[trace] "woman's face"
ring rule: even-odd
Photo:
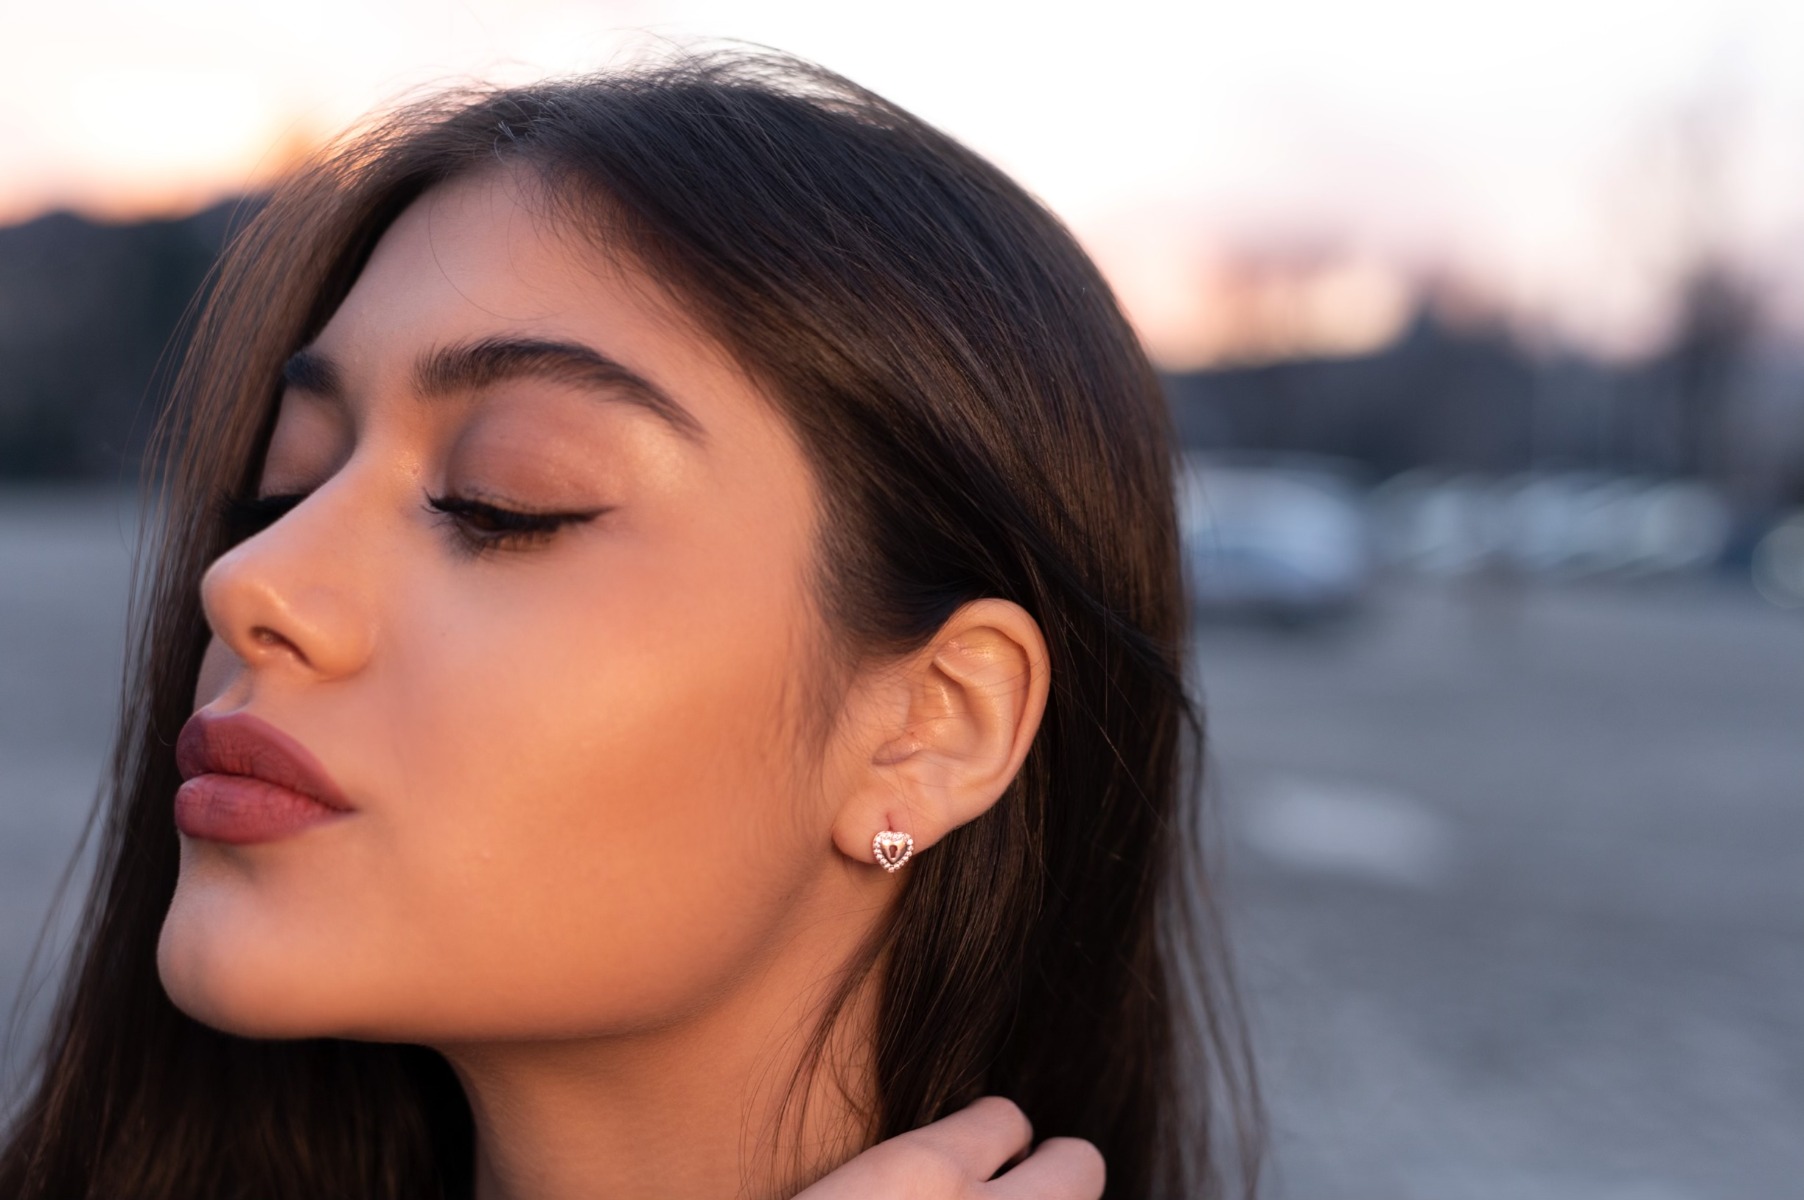
[[[180,879],[158,948],[162,977],[177,1005],[212,1025],[255,1036],[328,1035],[423,1041],[610,1033],[677,1019],[730,987],[810,921],[810,902],[846,873],[828,835],[830,782],[800,760],[802,709],[822,633],[808,590],[816,520],[812,476],[787,425],[744,375],[643,276],[614,266],[521,201],[518,177],[498,171],[435,188],[399,218],[285,387],[258,494],[307,493],[296,507],[219,558],[202,582],[211,638],[194,701],[210,715],[249,712],[297,740],[326,769],[353,811],[281,838],[240,844],[182,835]],[[535,513],[595,514],[538,535],[489,542],[498,523],[461,502]]]

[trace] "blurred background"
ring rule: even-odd
[[[225,236],[287,165],[362,113],[437,82],[584,70],[697,35],[743,38],[810,56],[890,96],[992,156],[1063,215],[1109,274],[1164,373],[1185,456],[1182,502],[1222,875],[1274,1125],[1268,1195],[1303,1200],[1674,1200],[1800,1196],[1804,1178],[1804,70],[1804,5],[1776,0],[1148,3],[552,2],[75,0],[0,10],[0,998],[23,1014],[0,1075],[11,1097],[73,914],[48,915],[92,798],[114,721],[138,467],[178,322]]]

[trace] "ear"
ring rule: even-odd
[[[833,824],[833,842],[847,857],[876,868],[871,841],[880,830],[911,834],[917,854],[992,807],[1019,771],[1043,716],[1049,688],[1049,663],[1044,638],[1032,617],[1019,604],[986,598],[960,607],[920,652],[871,673],[853,689],[859,713],[847,726],[854,734],[852,770]]]

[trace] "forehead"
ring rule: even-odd
[[[379,350],[434,335],[441,341],[483,335],[586,335],[606,339],[611,350],[643,345],[648,352],[682,346],[688,353],[705,355],[722,371],[739,375],[735,362],[688,316],[685,304],[651,277],[627,251],[604,247],[596,236],[557,217],[536,177],[524,168],[499,166],[431,187],[403,211],[384,232],[352,288],[318,340],[341,356],[377,357]]]
[[[782,513],[793,513],[798,529],[813,525],[816,480],[791,426],[778,406],[726,350],[691,318],[683,301],[646,272],[633,255],[598,244],[598,234],[560,221],[534,176],[499,167],[432,187],[403,211],[384,233],[348,294],[310,347],[333,363],[347,406],[355,412],[418,399],[419,364],[446,348],[508,340],[584,347],[642,378],[676,401],[699,425],[698,437],[665,436],[668,475],[706,484],[707,495],[746,516],[762,509],[764,522],[783,523]],[[630,412],[625,406],[596,404],[593,411]]]

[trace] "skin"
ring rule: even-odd
[[[1046,704],[1046,648],[1030,616],[1003,600],[968,604],[916,655],[863,665],[839,690],[824,740],[806,733],[829,638],[809,591],[820,496],[799,444],[770,401],[644,272],[543,217],[522,177],[494,168],[431,190],[397,220],[312,348],[336,365],[338,387],[286,386],[258,492],[306,499],[214,562],[201,587],[211,638],[195,693],[196,709],[253,712],[302,742],[326,768],[356,811],[279,841],[239,846],[181,837],[181,877],[159,941],[159,972],[176,1005],[214,1027],[254,1037],[332,1036],[425,1044],[443,1052],[463,1083],[478,1127],[478,1200],[752,1196],[788,1174],[797,1147],[818,1181],[807,1197],[1097,1196],[1102,1164],[1087,1144],[1054,1139],[994,1182],[984,1182],[1032,1137],[1015,1107],[995,1099],[852,1159],[873,1101],[866,1057],[875,999],[868,987],[851,1005],[809,1094],[806,1127],[772,1133],[802,1041],[835,974],[895,901],[905,880],[871,861],[876,830],[911,832],[918,855],[993,804],[1019,767]],[[520,336],[583,344],[643,377],[687,414],[675,423],[621,389],[521,376],[429,397],[415,389],[415,359],[448,344]],[[535,541],[471,551],[454,522],[424,504],[449,493],[527,512],[604,512]]]

